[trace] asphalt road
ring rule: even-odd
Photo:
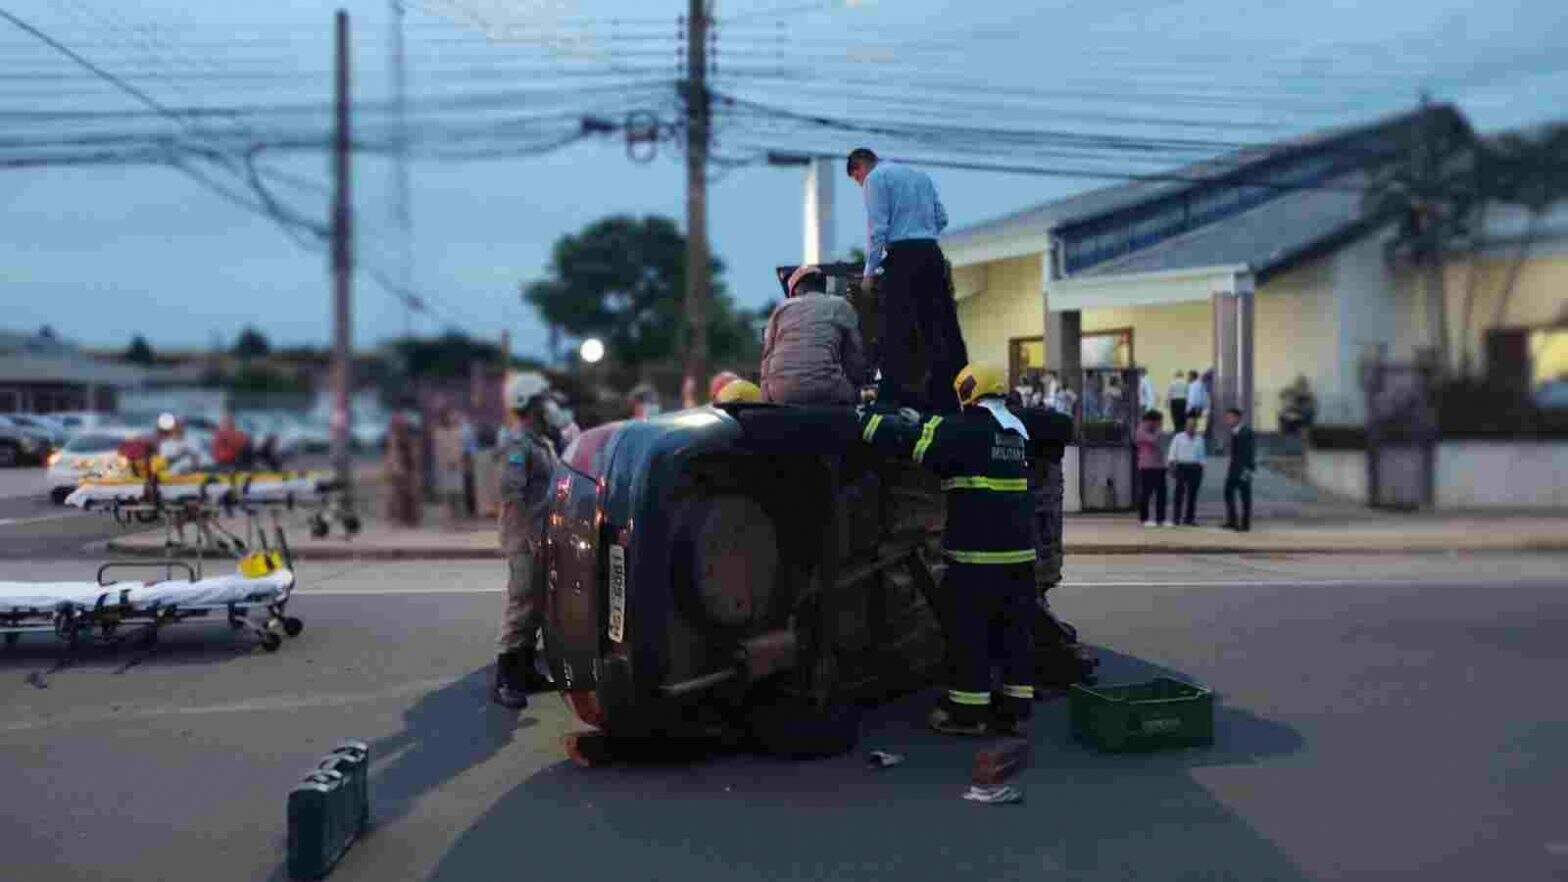
[[[511,714],[484,702],[502,572],[498,562],[310,565],[293,606],[308,628],[273,656],[211,625],[169,631],[157,654],[95,652],[62,669],[55,645],[36,639],[0,654],[0,877],[22,880],[282,879],[284,795],[301,773],[343,736],[374,743],[374,827],[331,876],[336,880],[485,880],[541,873],[587,879],[1171,879],[1561,879],[1568,875],[1568,709],[1560,687],[1568,673],[1568,585],[1561,556],[1381,556],[1366,558],[1099,558],[1073,563],[1055,604],[1104,655],[1107,680],[1171,671],[1215,687],[1222,698],[1215,748],[1139,757],[1099,757],[1069,743],[1061,704],[1042,706],[1025,806],[981,807],[960,801],[973,747],[927,734],[918,725],[929,696],[909,699],[870,716],[863,745],[906,753],[905,765],[873,773],[858,755],[806,764],[730,755],[695,762],[583,771],[565,762],[557,741],[573,725],[553,695]],[[5,560],[5,579],[81,578],[78,560]]]

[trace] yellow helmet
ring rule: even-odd
[[[762,391],[756,384],[743,379],[735,379],[726,384],[719,391],[714,400],[716,404],[739,403],[761,403],[763,399]]]
[[[966,366],[956,377],[953,386],[959,400],[964,407],[972,405],[984,397],[1005,395],[1007,391],[1006,381],[1003,372],[993,365],[976,362]]]

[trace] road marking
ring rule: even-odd
[[[69,519],[77,517],[80,513],[72,512],[38,516],[15,518],[0,519],[0,527],[21,525]]]
[[[200,706],[171,705],[143,707],[123,712],[96,710],[72,712],[49,718],[0,723],[0,733],[15,733],[67,725],[82,725],[144,721],[168,717],[267,712],[284,712],[292,710],[368,703],[422,694],[451,685],[463,678],[450,678],[414,680],[380,692],[349,694],[300,696],[290,695],[268,696],[221,704]]]
[[[1461,578],[1439,581],[1415,577],[1385,578],[1370,577],[1345,580],[1262,580],[1242,579],[1220,580],[1133,581],[1119,580],[1089,581],[1065,581],[1056,586],[1060,588],[1190,588],[1223,587],[1321,587],[1419,585],[1438,586],[1446,584],[1474,584]],[[328,588],[312,590],[307,576],[295,595],[301,597],[373,596],[476,595],[502,593],[506,588],[501,584],[466,587],[437,586],[421,587],[355,588]],[[1504,581],[1523,584],[1555,584],[1556,580],[1545,577],[1521,577]]]

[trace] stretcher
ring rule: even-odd
[[[296,578],[279,554],[252,557],[267,571],[252,575],[233,573],[202,578],[197,568],[185,561],[163,560],[106,563],[99,568],[95,581],[67,582],[0,582],[0,632],[7,646],[14,645],[24,633],[52,633],[73,650],[86,642],[115,643],[136,632],[149,644],[154,643],[161,628],[191,620],[224,616],[232,629],[254,633],[268,652],[279,649],[283,636],[296,637],[303,629],[302,621],[285,613]],[[148,580],[108,580],[111,571],[132,568],[163,568],[164,578]],[[185,578],[175,578],[175,570],[183,570]],[[258,622],[257,611],[265,612]]]
[[[324,501],[337,487],[329,473],[242,473],[197,473],[181,475],[158,474],[152,480],[131,475],[91,478],[81,483],[66,499],[66,504],[83,509],[157,503],[192,502],[232,506],[251,504],[292,504]]]

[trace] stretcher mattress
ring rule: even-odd
[[[190,475],[160,480],[158,493],[164,501],[197,500],[214,503],[226,501],[281,502],[289,499],[306,500],[318,498],[327,491],[330,478],[322,473],[293,475],[224,476]],[[112,503],[138,503],[146,500],[147,490],[146,483],[138,479],[98,480],[84,482],[66,498],[66,503],[79,508]]]
[[[104,605],[127,605],[139,609],[176,607],[181,609],[210,608],[273,602],[290,590],[295,579],[290,570],[280,570],[255,579],[232,573],[193,581],[171,580],[150,583],[126,581],[101,585],[96,582],[0,582],[0,611],[53,610],[69,606],[94,607],[101,599]]]

